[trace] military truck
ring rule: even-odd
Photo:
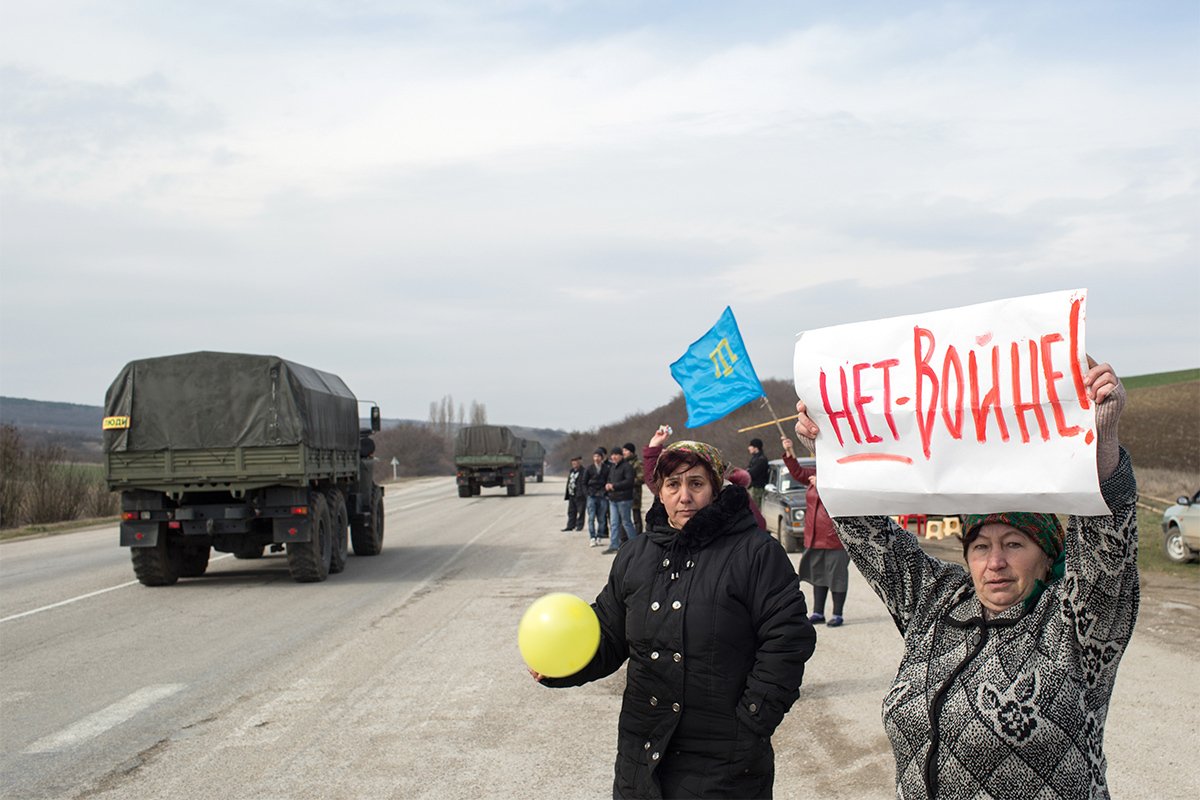
[[[532,477],[539,483],[543,482],[546,450],[539,441],[530,439],[523,439],[522,460],[522,469],[524,477],[528,478]]]
[[[384,530],[383,489],[373,482],[374,443],[369,434],[380,429],[379,407],[370,404],[370,427],[360,428],[359,401],[338,376],[270,355],[197,352],[132,361],[124,367],[107,391],[103,424],[106,479],[109,489],[121,493],[120,545],[130,548],[134,573],[144,586],[162,586],[205,574],[212,549],[246,560],[285,550],[290,574],[297,582],[316,582],[345,569],[350,542],[357,556],[372,556],[381,552]]]
[[[516,436],[506,426],[476,425],[461,428],[457,433],[455,447],[456,480],[459,496],[465,498],[480,494],[482,487],[505,486],[508,497],[525,493],[525,477],[523,463],[524,439]]]

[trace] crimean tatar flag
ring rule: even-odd
[[[723,417],[744,404],[765,395],[747,352],[731,308],[727,306],[716,324],[700,338],[691,344],[683,356],[670,365],[672,376],[683,390],[688,414],[687,427],[694,428],[707,424]]]

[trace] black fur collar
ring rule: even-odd
[[[648,534],[656,544],[667,548],[680,547],[694,551],[704,547],[721,536],[738,534],[757,528],[757,523],[749,507],[749,493],[741,487],[731,484],[723,487],[715,501],[698,512],[679,530],[670,527],[664,504],[656,498],[654,504],[647,514]]]

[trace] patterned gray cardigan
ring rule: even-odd
[[[1136,486],[1128,454],[1122,449],[1118,467],[1100,486],[1112,516],[1070,518],[1067,528],[1064,578],[1052,584],[1028,612],[1021,603],[985,621],[967,568],[926,556],[915,538],[884,517],[835,518],[838,533],[855,564],[885,603],[905,640],[905,652],[892,687],[883,700],[882,716],[896,759],[897,796],[901,798],[1108,798],[1102,735],[1119,662],[1132,633],[1140,598],[1137,568]]]

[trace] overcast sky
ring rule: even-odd
[[[1089,288],[1087,349],[1128,375],[1200,366],[1198,227],[1199,27],[1196,2],[678,2],[258,0],[54,2],[0,4],[0,395],[98,405],[121,365],[136,358],[205,349],[274,354],[340,374],[359,397],[378,400],[386,417],[427,418],[431,400],[485,403],[491,422],[583,430],[656,407],[678,393],[667,366],[731,304],[760,378],[789,378],[796,331],[1061,289]]]

